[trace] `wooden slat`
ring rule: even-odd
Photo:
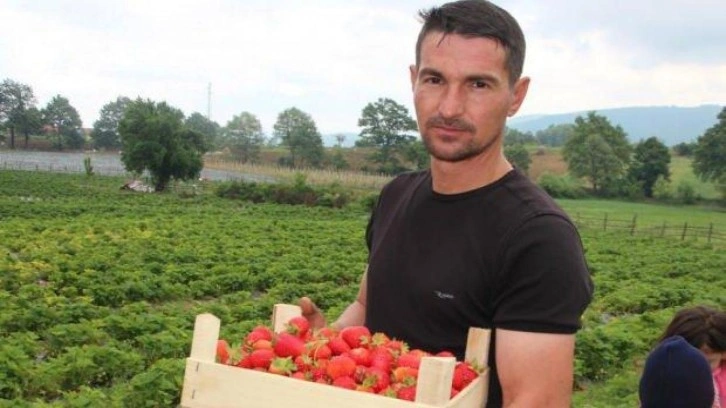
[[[416,397],[414,401],[438,407],[442,407],[446,405],[450,399],[454,368],[457,360],[453,357],[425,357],[421,359],[421,363],[417,380]]]
[[[214,362],[216,357],[216,344],[219,336],[221,321],[215,316],[206,312],[206,314],[201,314],[196,317],[193,335],[193,339],[190,356],[193,358],[201,361]]]
[[[488,367],[488,359],[491,331],[487,329],[471,327],[468,332],[467,343],[465,354],[465,361],[472,363],[481,368]]]

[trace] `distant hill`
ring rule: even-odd
[[[718,105],[704,105],[696,107],[659,106],[649,107],[632,107],[596,110],[597,114],[604,116],[614,125],[620,125],[628,135],[632,143],[655,136],[668,146],[672,146],[682,142],[690,142],[694,141],[718,121],[717,116],[723,107]],[[524,132],[529,131],[534,133],[539,130],[545,129],[551,125],[573,123],[577,116],[585,116],[590,111],[581,111],[560,114],[538,115],[527,115],[513,118],[508,121],[507,126]]]

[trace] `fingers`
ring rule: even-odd
[[[313,315],[319,313],[319,310],[309,297],[302,297],[299,301],[299,305],[301,308],[302,315],[305,316]]]

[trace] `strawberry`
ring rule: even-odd
[[[396,362],[398,367],[409,367],[418,369],[420,366],[421,358],[429,354],[419,349],[415,349],[410,351],[399,356]]]
[[[411,386],[403,387],[398,390],[396,396],[399,399],[411,401],[415,401],[416,391],[416,387],[417,386],[413,385]]]
[[[346,353],[352,349],[342,338],[338,337],[334,337],[329,340],[328,345],[334,355],[340,355]]]
[[[270,340],[264,339],[259,339],[252,343],[250,348],[253,350],[262,349],[271,349],[273,348],[272,343]]]
[[[258,368],[267,369],[275,355],[274,351],[269,349],[262,349],[258,350],[255,350],[250,353],[248,357],[249,359],[249,363],[252,368]]]
[[[351,349],[359,347],[364,344],[369,344],[371,339],[371,334],[368,328],[364,326],[351,326],[343,328],[340,332],[340,337],[349,345]]]
[[[368,367],[371,365],[372,359],[371,353],[369,349],[361,347],[357,347],[350,350],[347,354],[355,361],[357,365],[362,366]]]
[[[465,362],[458,362],[455,367],[454,372],[452,384],[452,388],[457,390],[461,390],[469,384],[478,377],[478,374],[470,364]]]
[[[305,342],[298,337],[288,333],[279,333],[273,347],[275,354],[280,357],[297,357],[305,352]]]
[[[455,357],[455,356],[452,352],[448,351],[441,351],[437,353],[434,355],[437,357]]]
[[[375,367],[367,368],[365,375],[364,384],[370,384],[370,386],[375,392],[379,392],[382,390],[387,388],[390,384],[390,376],[387,372]]]
[[[354,375],[356,369],[356,365],[354,360],[350,357],[343,355],[339,355],[331,358],[328,363],[326,368],[326,372],[330,379],[334,380],[340,377],[349,376]]]
[[[285,327],[286,332],[295,335],[300,338],[305,338],[310,328],[310,324],[306,317],[300,316],[296,316],[289,320]]]
[[[334,386],[352,390],[356,389],[357,385],[355,381],[352,377],[348,376],[341,376],[332,381],[332,385]]]
[[[370,367],[375,367],[380,369],[386,372],[390,372],[393,364],[394,358],[392,354],[389,349],[385,348],[376,348],[371,353],[371,358]]]
[[[273,337],[272,330],[266,326],[261,325],[255,327],[251,332],[246,335],[244,342],[245,344],[250,346],[259,340],[264,340],[271,341]]]
[[[276,374],[288,376],[292,374],[297,368],[294,363],[291,357],[278,357],[273,359],[272,360],[267,371],[274,374]]]
[[[329,359],[332,355],[332,350],[322,341],[318,341],[316,342],[308,343],[306,347],[307,349],[306,355],[314,359]]]
[[[253,368],[252,361],[249,353],[243,352],[242,352],[240,360],[238,361],[236,365],[237,367],[246,368],[250,369]]]
[[[216,358],[219,363],[224,364],[228,364],[229,360],[229,345],[227,341],[222,339],[218,339],[216,346]]]
[[[413,368],[403,366],[405,367],[398,367],[394,369],[391,377],[394,382],[409,385],[415,384],[417,377],[418,373],[418,369]]]

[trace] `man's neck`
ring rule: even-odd
[[[491,149],[483,154],[464,161],[454,162],[445,162],[432,158],[431,169],[433,191],[442,194],[455,194],[470,191],[493,183],[505,176],[513,167],[504,156],[500,149]]]

